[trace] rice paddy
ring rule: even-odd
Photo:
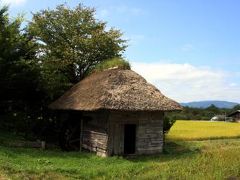
[[[200,140],[211,139],[230,138],[235,138],[240,137],[240,123],[226,122],[221,122],[201,121],[177,120],[174,124],[169,132],[166,136],[166,139],[171,140]]]

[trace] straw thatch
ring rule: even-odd
[[[237,115],[235,114],[240,114],[240,110],[236,110],[236,111],[228,115],[228,117],[231,117]]]
[[[54,102],[49,106],[51,109],[68,110],[75,110],[90,111],[102,109],[116,110],[131,111],[164,111],[181,110],[181,106],[176,102],[164,96],[157,88],[150,84],[142,77],[135,72],[131,70],[110,69],[102,72],[94,73],[84,79],[78,83],[74,86],[62,96]]]

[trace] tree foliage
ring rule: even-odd
[[[64,91],[83,78],[99,64],[105,61],[116,57],[120,59],[126,47],[126,41],[122,39],[122,33],[118,30],[112,28],[108,30],[105,22],[100,21],[95,18],[95,10],[84,6],[80,5],[72,9],[64,5],[58,5],[54,10],[47,9],[33,14],[32,20],[24,29],[22,25],[23,17],[18,17],[12,20],[9,16],[7,7],[0,7],[0,106],[0,128],[5,127],[14,131],[20,131],[29,134],[33,133],[40,135],[43,129],[48,129],[48,127],[56,125],[55,120],[55,115],[51,116],[47,109],[49,103],[64,93]],[[53,130],[46,133],[53,133],[49,136],[54,137],[54,128],[50,128]],[[126,65],[128,63],[122,60],[121,63]],[[116,61],[109,64],[119,63],[121,61]]]
[[[70,83],[75,83],[82,79],[90,69],[99,63],[107,59],[121,56],[126,47],[126,41],[121,38],[122,34],[119,30],[112,29],[106,31],[106,22],[99,21],[95,17],[95,10],[84,6],[80,4],[76,8],[72,9],[64,5],[57,6],[56,9],[51,10],[47,9],[34,14],[29,27],[29,31],[39,45],[38,54],[43,60],[43,66],[52,66],[54,72],[62,74],[68,79]]]
[[[32,100],[33,97],[39,97],[35,95],[38,93],[38,80],[39,72],[36,66],[33,65],[35,56],[34,45],[29,36],[21,30],[22,17],[19,17],[11,21],[9,19],[7,6],[0,9],[0,72],[0,100]]]
[[[14,132],[21,131],[29,134],[31,128],[34,124],[36,118],[39,116],[40,110],[42,107],[42,100],[44,96],[44,92],[41,90],[40,79],[40,69],[36,60],[36,47],[34,42],[25,30],[21,28],[22,21],[22,17],[18,17],[12,20],[9,18],[7,6],[0,9],[0,88],[0,127],[3,128],[4,127],[10,129]]]

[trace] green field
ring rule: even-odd
[[[181,125],[185,124],[186,129],[190,128],[198,129],[199,139],[202,139],[202,132],[197,127],[199,122],[183,121],[178,121],[170,131],[165,144],[164,153],[160,155],[135,157],[127,158],[119,157],[101,158],[89,153],[82,153],[74,152],[68,153],[57,150],[48,150],[44,151],[36,149],[26,148],[12,148],[5,145],[0,146],[0,179],[76,179],[195,179],[217,179],[236,178],[240,177],[240,139],[236,138],[230,139],[222,139],[194,141],[189,141],[179,140],[182,138],[177,138],[177,134],[183,135],[176,130],[183,129]],[[208,124],[208,131],[215,130],[213,131],[218,132],[212,122],[203,122]],[[4,144],[4,139],[15,139],[8,135],[4,137],[0,134],[0,141]],[[215,125],[222,129],[224,124],[218,122],[214,122]],[[229,125],[239,127],[237,123],[225,123],[227,128]],[[192,134],[188,132],[185,137]],[[215,135],[209,138],[216,137],[221,137]],[[191,133],[196,134],[193,129]],[[223,134],[224,137],[230,137]],[[229,132],[232,130],[228,128]]]

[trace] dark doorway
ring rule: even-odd
[[[125,124],[124,127],[124,154],[133,154],[135,153],[136,141],[136,125],[134,124]]]

